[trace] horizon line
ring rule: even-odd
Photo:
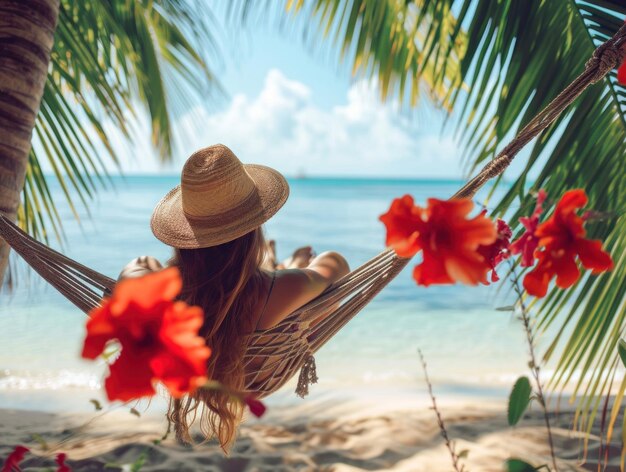
[[[456,177],[434,176],[417,176],[413,177],[401,176],[393,176],[346,175],[318,174],[306,174],[302,175],[292,174],[283,174],[286,179],[303,181],[310,180],[369,180],[420,181],[456,182],[466,182],[468,178]],[[142,178],[179,178],[181,173],[132,173],[124,174],[117,173],[113,174],[98,174],[102,179],[115,178],[133,178],[137,177]],[[45,178],[50,178],[57,179],[55,174],[46,172],[43,174]],[[90,173],[88,174],[81,174],[94,178],[98,178],[97,174]]]

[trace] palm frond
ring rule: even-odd
[[[328,43],[338,52],[337,60],[350,64],[353,76],[374,77],[378,84],[382,100],[392,99],[415,107],[423,91],[445,106],[450,77],[458,76],[459,53],[463,50],[464,34],[454,16],[449,13],[447,3],[408,2],[403,0],[284,0],[278,3],[267,1],[236,0],[228,3],[228,17],[238,22],[264,21],[269,17],[279,15],[279,19],[300,17],[308,20],[299,24],[305,42],[315,47]],[[429,20],[434,13],[444,18],[435,29]],[[434,64],[445,64],[436,70]],[[311,25],[316,30],[310,31]]]
[[[467,23],[467,52],[461,63],[461,80],[468,85],[469,92],[465,96],[458,92],[452,99],[453,106],[458,99],[463,111],[460,122],[465,126],[464,139],[470,146],[469,155],[474,166],[493,157],[505,141],[543,108],[580,73],[596,47],[610,37],[623,23],[625,8],[616,2],[499,2],[500,9],[488,1],[473,2],[477,11]],[[502,214],[518,199],[522,208],[528,208],[528,182],[533,172],[538,173],[532,185],[534,189],[545,188],[555,200],[569,188],[586,188],[592,208],[618,214],[626,207],[626,197],[622,183],[624,173],[621,161],[626,152],[626,118],[624,104],[625,88],[618,86],[613,75],[585,92],[533,145],[528,153],[524,167],[497,206],[497,213]],[[564,291],[555,288],[544,301],[535,304],[541,328],[558,325],[558,334],[547,349],[546,358],[557,356],[556,366],[557,372],[551,384],[555,388],[573,387],[572,401],[577,401],[581,429],[590,430],[602,396],[608,394],[617,364],[617,342],[624,328],[626,286],[623,267],[617,259],[616,270],[600,277],[585,275],[574,290]],[[591,236],[606,240],[606,247],[619,260],[626,249],[626,218],[620,217],[596,224],[590,231]],[[618,398],[614,407],[619,409],[622,399]],[[501,79],[493,86],[494,77]],[[493,93],[499,98],[493,102]]]
[[[218,98],[223,92],[207,61],[220,58],[214,31],[214,19],[206,6],[193,0],[165,0],[129,2],[125,0],[78,2],[62,0],[48,78],[34,132],[33,143],[22,201],[23,207],[18,216],[19,223],[37,237],[48,240],[48,225],[60,239],[62,224],[49,193],[47,178],[41,170],[43,166],[51,169],[76,216],[75,199],[79,199],[85,208],[99,186],[108,183],[107,168],[119,160],[113,140],[120,135],[127,140],[133,140],[129,128],[129,118],[146,111],[150,118],[153,143],[163,161],[171,158],[173,146],[173,131],[172,118],[182,113],[192,102]],[[113,137],[106,130],[105,123],[111,123],[118,132]]]

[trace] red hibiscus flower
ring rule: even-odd
[[[17,472],[21,471],[20,464],[24,459],[26,453],[29,452],[29,449],[23,446],[19,445],[14,448],[5,461],[2,468],[0,472]]]
[[[521,267],[530,267],[534,265],[535,257],[535,251],[537,248],[539,240],[535,233],[539,223],[539,218],[543,210],[542,206],[547,196],[546,191],[542,189],[538,192],[536,204],[533,214],[529,217],[521,217],[519,220],[525,228],[525,231],[520,238],[511,244],[510,249],[511,254],[522,254],[521,263]]]
[[[423,262],[414,268],[413,276],[418,284],[426,286],[433,284],[451,284],[457,282],[474,285],[480,282],[487,283],[486,275],[490,269],[482,255],[477,252],[479,246],[492,244],[496,238],[496,230],[492,221],[482,214],[472,218],[467,217],[473,207],[472,201],[468,199],[445,200],[429,199],[426,208],[415,206],[412,198],[408,195],[394,200],[388,212],[380,217],[387,229],[387,244],[395,249],[400,257],[410,257],[420,250],[423,250]]]
[[[247,395],[244,397],[244,401],[253,415],[260,418],[264,414],[266,410],[266,406],[252,395]]]
[[[538,227],[534,235],[539,238],[538,244],[539,249],[534,253],[538,260],[537,266],[525,276],[523,283],[526,290],[529,294],[539,297],[545,296],[550,280],[555,276],[557,286],[561,288],[567,288],[573,285],[580,277],[580,272],[576,259],[577,255],[584,268],[591,269],[594,274],[610,270],[613,265],[610,255],[602,250],[602,241],[585,239],[586,232],[583,226],[584,221],[582,217],[576,214],[576,210],[585,206],[588,200],[584,190],[578,189],[566,192],[558,203],[552,216]]]
[[[495,269],[502,261],[510,257],[510,253],[509,249],[512,232],[508,224],[503,219],[498,219],[496,223],[497,238],[491,245],[482,245],[478,247],[477,252],[482,255],[486,263],[492,271],[491,276],[491,282],[497,282],[499,279]]]
[[[388,212],[380,216],[380,220],[385,224],[387,230],[386,241],[386,245],[395,249],[396,253],[401,257],[413,257],[421,248],[418,239],[420,226],[423,222],[422,218],[424,210],[414,204],[414,200],[409,194],[402,197],[394,199]]]
[[[84,358],[95,359],[102,353],[107,343],[117,339],[121,347],[121,354],[110,367],[110,374],[104,383],[109,400],[125,401],[155,394],[154,381],[161,381],[174,397],[179,397],[206,382],[206,362],[210,355],[210,350],[198,333],[203,321],[203,311],[198,307],[188,306],[185,302],[173,300],[181,291],[182,283],[178,268],[169,268],[146,276],[123,280],[117,284],[111,297],[102,301],[102,305],[91,312],[82,354]]]

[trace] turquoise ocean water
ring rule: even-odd
[[[510,313],[496,311],[495,307],[507,304],[505,289],[498,293],[495,287],[469,287],[459,286],[420,288],[411,279],[411,264],[356,318],[319,352],[316,359],[320,383],[312,388],[318,391],[348,391],[423,390],[422,373],[417,353],[420,347],[428,361],[430,376],[440,392],[454,392],[466,395],[505,395],[517,375],[525,372],[527,360],[523,329]],[[3,293],[0,300],[0,406],[44,407],[42,398],[54,398],[54,392],[70,399],[73,393],[99,391],[104,366],[82,361],[78,357],[84,333],[84,315],[32,273],[18,265],[18,288],[11,294]],[[320,179],[290,179],[291,196],[284,208],[266,225],[266,235],[276,240],[280,258],[287,257],[298,245],[312,245],[315,251],[336,250],[345,255],[353,268],[384,248],[384,229],[377,217],[388,208],[392,198],[408,193],[423,203],[427,197],[448,197],[460,186],[460,182],[435,181]],[[102,191],[89,206],[89,216],[83,209],[79,225],[72,218],[70,209],[60,203],[66,237],[62,251],[73,258],[115,278],[126,262],[139,255],[151,254],[163,261],[169,256],[169,250],[152,235],[149,226],[150,215],[156,203],[178,180],[177,176],[114,178],[114,188]],[[54,186],[55,197],[62,201],[60,189]]]

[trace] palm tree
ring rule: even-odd
[[[0,91],[0,211],[15,220],[20,200],[20,193],[23,186],[31,143],[31,136],[44,88],[58,13],[58,0],[34,0],[21,3],[2,0],[0,4],[0,36],[3,46],[0,50],[0,79],[3,85]],[[8,259],[8,246],[1,240],[0,245],[0,271],[4,272]]]
[[[212,18],[205,5],[194,0],[0,0],[0,75],[3,79],[0,89],[0,209],[32,234],[47,241],[50,228],[60,240],[62,225],[41,166],[47,161],[76,215],[72,194],[85,204],[99,186],[107,182],[106,160],[118,162],[112,136],[105,123],[111,124],[125,138],[132,139],[128,120],[144,108],[149,115],[152,129],[152,142],[163,160],[171,157],[173,141],[172,116],[195,100],[219,95],[221,90],[207,62],[209,58],[218,56]],[[0,281],[4,273],[8,259],[8,247],[0,240]]]
[[[322,44],[320,36],[339,48],[341,59],[352,66],[353,72],[378,78],[383,98],[394,98],[412,107],[423,87],[440,106],[450,109],[471,171],[493,157],[499,149],[581,72],[594,49],[617,31],[626,18],[626,4],[621,0],[348,0],[285,0],[280,17],[307,18],[305,37],[313,44]],[[545,299],[533,303],[540,331],[552,325],[558,328],[545,353],[545,359],[555,358],[557,371],[550,384],[554,388],[574,387],[570,399],[577,402],[581,429],[589,431],[603,403],[603,396],[618,388],[610,418],[609,436],[620,409],[626,388],[626,380],[615,376],[620,363],[616,346],[626,327],[626,186],[622,185],[626,176],[626,89],[616,83],[614,74],[587,90],[560,118],[534,141],[528,152],[517,159],[526,161],[520,175],[505,174],[513,183],[507,187],[503,198],[493,204],[496,214],[502,215],[508,207],[520,206],[515,216],[529,213],[534,201],[529,190],[545,189],[555,200],[567,189],[583,187],[590,197],[590,207],[612,216],[591,226],[590,235],[604,240],[615,261],[615,270],[602,276],[585,275],[573,290],[554,289]],[[234,18],[267,17],[268,5],[242,0],[230,7]],[[312,33],[309,28],[312,22],[317,26]]]

